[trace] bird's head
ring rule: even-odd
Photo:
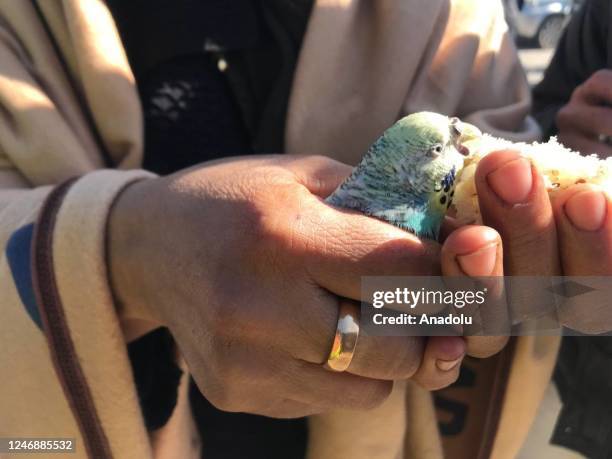
[[[403,184],[418,193],[424,193],[449,192],[452,188],[455,176],[463,166],[463,159],[469,152],[464,143],[480,136],[481,132],[475,127],[458,119],[430,112],[419,112],[403,118],[385,132],[383,138],[393,147],[386,150],[395,157],[388,159],[394,163],[399,164],[398,177]]]

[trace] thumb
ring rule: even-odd
[[[503,252],[501,239],[499,235],[494,229],[484,226],[469,225],[459,228],[450,234],[445,241],[441,251],[441,267],[443,276],[454,277],[490,277],[503,276]],[[501,350],[508,340],[508,336],[467,336],[467,354],[477,357],[486,357],[494,354]],[[499,324],[508,324],[508,315],[505,302],[501,303],[505,307],[501,311],[499,307],[487,307],[487,301],[478,309],[478,317],[483,325],[497,329]],[[492,283],[494,291],[489,291],[487,296],[504,294],[500,287],[497,283]],[[501,302],[495,302],[497,306]]]
[[[311,156],[293,156],[288,158],[287,168],[292,171],[298,182],[304,186],[313,194],[324,198],[328,196],[349,176],[353,169],[350,165],[345,164],[324,156],[316,155]]]

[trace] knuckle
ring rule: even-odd
[[[565,128],[573,124],[574,112],[571,103],[562,107],[558,112],[555,118],[556,124],[559,129]]]
[[[250,223],[250,227],[249,231],[250,237],[254,240],[257,245],[265,247],[275,246],[276,245],[283,240],[284,233],[283,232],[280,223],[275,215],[271,213],[266,209],[262,209]]]
[[[508,252],[520,251],[524,253],[541,253],[542,249],[548,249],[551,241],[551,234],[554,234],[554,229],[552,226],[555,220],[551,219],[551,221],[544,225],[538,225],[534,223],[533,225],[518,225],[512,228],[507,237]]]
[[[387,379],[407,379],[413,376],[417,371],[422,360],[423,344],[420,338],[416,337],[397,337],[397,343],[394,347],[393,351],[389,352],[390,346],[386,346],[385,354],[378,360],[381,364],[380,370],[380,377]]]
[[[373,378],[385,380],[394,380],[407,379],[413,376],[417,371],[421,363],[424,345],[421,338],[417,337],[383,337],[369,337],[367,347],[364,339],[362,348],[357,347],[356,351],[355,364],[359,366],[360,374],[366,374]]]
[[[607,69],[599,69],[585,82],[593,87],[602,87],[610,83],[612,76],[612,72]]]
[[[564,107],[570,106],[580,101],[585,98],[589,91],[588,81],[580,84],[575,87],[571,94],[569,103]]]
[[[421,339],[417,337],[408,337],[405,341],[397,358],[394,370],[396,377],[400,379],[407,379],[413,376],[417,372],[421,362],[424,345]]]
[[[228,386],[223,384],[219,386],[213,391],[206,396],[209,402],[216,408],[222,411],[229,412],[234,412],[243,411],[243,408],[239,402],[233,391],[230,390]]]
[[[590,96],[600,97],[605,94],[609,94],[609,88],[612,83],[612,71],[605,69],[600,69],[594,73],[582,84],[577,87],[574,93],[577,97],[584,98]]]
[[[593,92],[600,86],[601,82],[601,76],[595,73],[588,79],[583,83],[576,88],[580,95],[586,95]]]

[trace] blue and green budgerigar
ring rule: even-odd
[[[463,166],[463,161],[468,152],[463,143],[481,136],[477,128],[458,119],[431,112],[419,112],[402,118],[380,136],[371,146],[359,164],[350,175],[326,200],[330,204],[338,207],[357,210],[374,217],[379,218],[422,237],[437,239],[442,221],[452,201],[456,175]]]

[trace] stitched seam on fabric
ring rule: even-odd
[[[53,363],[65,394],[80,429],[88,456],[98,459],[112,459],[111,449],[98,417],[90,390],[77,356],[67,323],[61,299],[58,292],[53,264],[53,232],[58,212],[64,198],[76,179],[71,179],[55,188],[48,197],[41,210],[32,241],[32,272],[34,289]]]

